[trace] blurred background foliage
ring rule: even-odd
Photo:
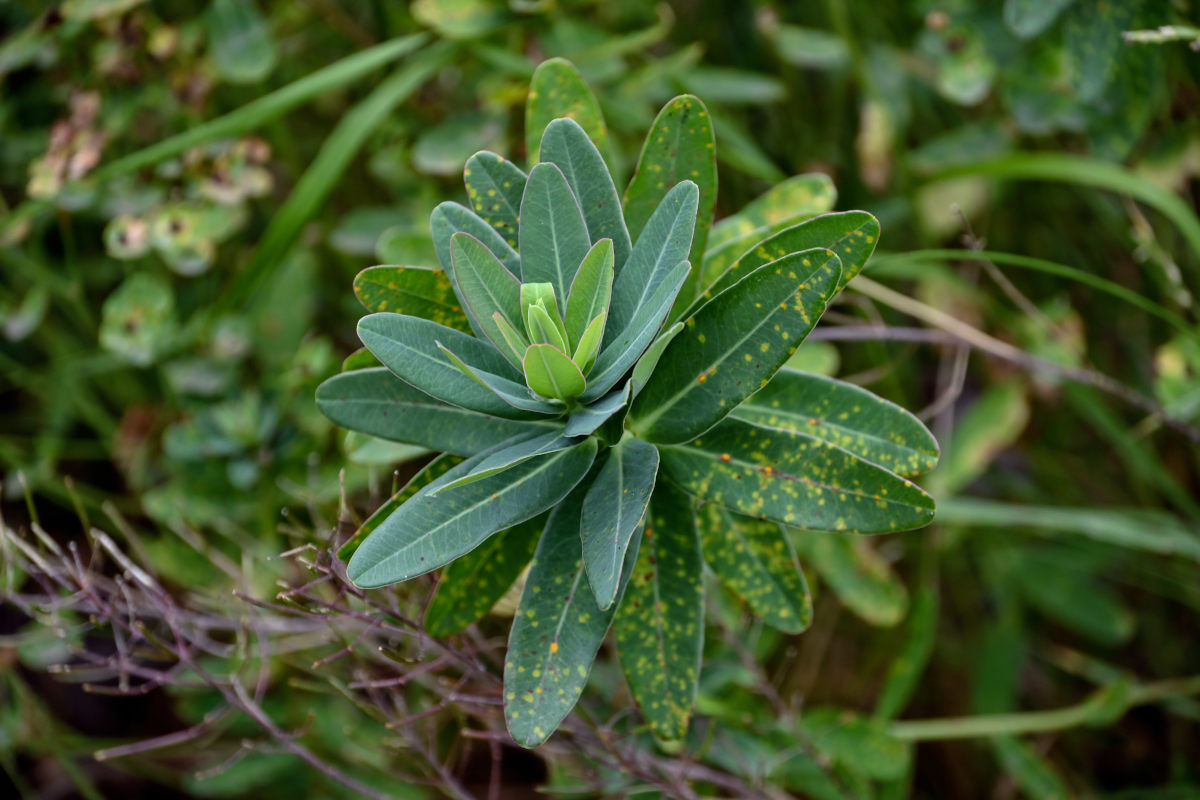
[[[529,0],[299,1],[11,0],[0,4],[0,432],[6,564],[0,659],[0,767],[23,797],[358,797],[363,794],[298,763],[294,744],[389,796],[488,796],[488,765],[503,765],[503,796],[526,796],[542,780],[560,794],[866,797],[1194,797],[1200,794],[1200,685],[1186,681],[1200,661],[1200,327],[1200,227],[1194,201],[1200,167],[1200,34],[1194,0],[909,0],[897,3]],[[494,739],[496,706],[461,704],[446,683],[489,685],[487,658],[468,671],[451,654],[494,651],[502,615],[444,646],[370,626],[351,642],[326,623],[346,607],[299,591],[327,561],[272,556],[343,536],[419,463],[420,452],[336,430],[316,412],[312,390],[355,349],[353,275],[371,263],[436,264],[426,220],[435,203],[462,195],[460,167],[479,148],[524,158],[524,99],[535,65],[554,55],[570,58],[593,89],[606,119],[619,183],[627,180],[655,111],[680,91],[700,95],[713,113],[720,161],[719,220],[793,174],[820,172],[832,177],[839,209],[866,208],[883,222],[882,249],[799,355],[804,368],[852,380],[921,413],[943,445],[943,462],[925,483],[940,501],[939,523],[925,531],[868,540],[812,535],[794,540],[816,602],[813,629],[793,637],[761,625],[714,582],[698,718],[686,743],[666,751],[641,730],[608,651],[572,727],[540,754],[523,754]],[[127,690],[128,667],[83,668],[121,651],[121,626],[96,606],[86,615],[59,602],[87,592],[29,576],[38,552],[54,556],[53,542],[99,546],[92,525],[118,539],[217,643],[133,699],[106,696]],[[388,594],[388,619],[419,619],[431,584],[419,580]],[[196,735],[98,764],[92,752],[195,727]],[[354,681],[414,674],[388,706]],[[269,692],[244,699],[234,689],[252,666]]]

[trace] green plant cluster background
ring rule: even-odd
[[[777,224],[803,202],[871,211],[883,227],[878,250],[796,356],[801,369],[851,381],[920,414],[941,443],[942,461],[920,484],[938,500],[937,523],[921,532],[865,538],[810,534],[792,540],[806,577],[813,622],[804,633],[785,633],[757,617],[710,573],[697,715],[683,743],[657,744],[634,711],[611,645],[602,651],[572,725],[531,756],[499,751],[507,790],[595,796],[1032,797],[1193,797],[1200,791],[1200,326],[1200,224],[1193,206],[1200,161],[1195,2],[1047,0],[768,3],[495,0],[180,2],[19,0],[0,5],[0,447],[6,602],[39,587],[18,565],[11,537],[86,542],[93,525],[119,541],[187,607],[240,620],[256,614],[230,594],[267,600],[313,576],[284,550],[339,543],[423,464],[424,452],[337,429],[316,410],[313,391],[356,349],[354,275],[370,264],[438,264],[427,220],[439,201],[463,198],[462,163],[481,148],[522,159],[529,145],[523,117],[530,77],[544,58],[569,57],[600,101],[618,187],[626,185],[658,108],[681,92],[703,97],[715,126],[719,167],[716,220],[753,205],[756,225]],[[221,696],[187,682],[154,691],[145,719],[79,688],[114,676],[62,673],[78,651],[111,652],[116,625],[70,612],[5,602],[0,620],[0,791],[33,797],[55,784],[68,796],[361,797],[301,762],[254,718],[226,715],[187,744],[96,762],[93,753],[207,723]],[[303,638],[282,629],[268,659],[241,644],[206,658],[206,674],[269,676],[263,709],[292,741],[388,796],[469,796],[476,760],[496,753],[468,732],[493,729],[499,708],[431,700],[464,674],[450,657],[412,667],[425,653],[381,636],[383,662],[334,657],[369,643],[340,637],[336,624]],[[386,712],[352,683],[412,670],[405,713]],[[417,579],[387,593],[395,618],[421,618],[434,583]],[[452,642],[466,653],[505,636],[510,623],[501,608]],[[623,761],[603,761],[609,741],[623,742]],[[820,172],[831,181],[784,183],[791,176]]]

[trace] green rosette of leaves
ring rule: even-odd
[[[612,627],[631,692],[655,737],[670,741],[684,736],[695,697],[704,631],[704,564],[770,624],[794,633],[807,626],[812,606],[788,530],[875,533],[917,528],[933,519],[934,501],[908,479],[936,464],[937,446],[928,431],[909,413],[857,387],[784,366],[840,291],[874,250],[879,224],[866,212],[826,213],[834,195],[826,179],[801,176],[711,228],[717,177],[712,124],[700,99],[686,95],[670,101],[653,124],[628,189],[619,194],[607,163],[607,134],[595,99],[569,63],[554,59],[537,69],[529,95],[527,144],[536,161],[527,172],[492,152],[476,153],[464,168],[470,207],[447,201],[433,212],[431,226],[441,267],[374,267],[359,275],[355,290],[371,313],[358,323],[359,338],[381,365],[350,369],[324,382],[316,395],[321,410],[338,424],[369,435],[443,452],[368,521],[342,551],[349,577],[362,588],[379,587],[445,568],[425,620],[431,634],[450,635],[481,617],[525,574],[504,669],[505,715],[512,737],[523,746],[537,746],[555,730],[579,699],[602,641]],[[719,247],[705,251],[710,228]],[[811,202],[792,206],[798,190]],[[349,366],[376,363],[359,356]]]

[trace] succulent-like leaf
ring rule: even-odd
[[[517,359],[518,363],[522,363],[525,352],[529,344],[524,334],[515,326],[507,320],[501,312],[493,312],[493,320],[504,341],[504,349],[508,354]]]
[[[452,280],[443,270],[429,267],[377,266],[362,270],[355,278],[354,289],[361,303],[371,312],[394,312],[423,318],[465,332],[470,332],[471,328],[455,294]]]
[[[338,374],[328,379],[317,388],[316,397],[318,409],[338,425],[375,436],[463,456],[473,455],[513,436],[528,432],[533,433],[548,430],[549,422],[521,422],[498,418],[444,403],[410,386],[385,368],[377,367]]]
[[[418,493],[381,523],[357,550],[347,566],[349,578],[362,588],[371,588],[409,579],[442,566],[473,549],[494,533],[536,516],[562,500],[586,474],[596,456],[597,442],[589,437],[573,447],[534,458],[517,465],[510,470],[435,497],[431,496],[428,487]]]
[[[487,247],[468,233],[460,232],[452,236],[451,249],[454,278],[464,305],[474,324],[516,368],[520,370],[520,359],[514,357],[506,345],[506,340],[493,315],[499,313],[511,324],[520,321],[520,281],[510,273]]]
[[[908,591],[885,560],[873,550],[869,540],[852,536],[799,532],[793,538],[793,543],[804,563],[816,571],[837,596],[844,606],[869,624],[889,628],[899,623],[908,611]]]
[[[452,269],[451,246],[451,239],[454,233],[461,232],[469,233],[481,242],[497,256],[506,269],[516,277],[521,278],[521,259],[516,250],[490,225],[471,210],[455,202],[443,202],[436,207],[431,215],[431,229],[438,258],[444,270],[449,274]]]
[[[337,551],[338,558],[344,561],[348,560],[364,539],[394,511],[423,488],[437,480],[464,461],[459,457],[443,453],[432,460],[415,475],[376,510],[351,538],[346,541]]]
[[[536,304],[526,308],[526,327],[532,344],[550,345],[564,352],[568,350],[566,339],[559,327],[558,321],[554,318],[541,301]]]
[[[565,117],[572,119],[580,125],[605,159],[611,164],[611,158],[608,152],[608,132],[598,102],[578,71],[569,61],[558,57],[542,62],[536,69],[530,83],[525,113],[526,149],[531,166],[539,161],[542,135],[545,129],[554,119]]]
[[[636,396],[646,384],[656,368],[662,354],[670,343],[684,328],[684,322],[677,322],[662,332],[650,345],[636,362],[631,377],[632,394]]]
[[[635,699],[653,734],[661,740],[678,740],[685,735],[697,689],[704,634],[704,591],[702,558],[692,499],[664,481],[655,488],[638,557],[614,624],[622,668]]]
[[[717,189],[717,173],[715,155],[715,137],[708,111],[700,99],[692,95],[681,95],[668,102],[659,113],[645,139],[637,167],[624,195],[625,216],[632,236],[638,237],[660,202],[674,185],[685,179],[693,181],[699,188],[698,213],[694,235],[688,259],[696,268],[695,275],[685,286],[677,303],[689,304],[699,287],[695,285],[699,275],[713,214]]]
[[[554,510],[541,539],[526,581],[509,639],[504,671],[505,715],[510,734],[521,745],[532,748],[545,740],[574,706],[586,684],[594,658],[607,633],[620,600],[606,611],[600,609],[587,585],[579,533],[582,505],[587,486],[584,482]],[[636,560],[640,531],[626,553],[628,563],[623,572],[628,576]]]
[[[552,284],[557,297],[566,299],[576,271],[592,246],[580,205],[560,169],[552,164],[545,163],[536,165],[530,172],[522,202],[519,236],[523,283],[547,282]]]
[[[581,126],[574,119],[563,118],[552,121],[546,128],[541,141],[540,162],[556,164],[563,173],[582,209],[591,241],[595,243],[606,238],[612,240],[616,263],[621,264],[628,258],[632,244],[613,179],[601,154]]]
[[[607,312],[610,303],[614,273],[614,251],[611,239],[601,239],[594,244],[576,271],[566,302],[564,321],[570,346],[576,349],[588,325],[599,315]]]
[[[560,429],[551,431],[515,442],[504,448],[493,452],[481,460],[467,473],[447,482],[442,483],[435,489],[430,490],[430,495],[435,496],[442,492],[447,492],[506,470],[537,456],[569,448],[579,442],[562,436]]]
[[[550,344],[540,344],[534,343],[527,349],[524,362],[524,369],[528,387],[542,397],[566,400],[578,397],[586,387],[586,381],[578,366],[561,350]]]
[[[699,192],[697,186],[689,180],[681,182],[671,189],[650,218],[635,244],[628,260],[616,268],[609,314],[609,323],[604,342],[606,347],[618,338],[671,272],[686,259],[692,242]]]
[[[716,424],[751,394],[763,387],[787,360],[813,328],[836,291],[840,270],[840,260],[829,250],[814,250],[789,255],[763,266],[701,308],[687,323],[687,331],[669,343],[648,383],[633,403],[631,425],[639,437],[649,441],[673,443],[689,440]]]
[[[424,617],[425,628],[432,636],[443,637],[460,632],[488,612],[513,584],[532,558],[538,541],[545,527],[547,517],[543,514],[492,536],[477,548],[449,565],[442,576]]]
[[[802,432],[828,441],[862,458],[900,475],[909,476],[921,474],[936,466],[939,454],[938,443],[922,422],[905,409],[853,384],[826,377],[784,368],[779,371],[767,386],[741,404],[733,413],[737,417],[760,426]]]
[[[629,386],[627,382],[624,386],[599,399],[578,408],[571,413],[563,431],[563,436],[574,437],[591,434],[623,408],[629,400]]]
[[[689,493],[738,512],[809,530],[872,533],[905,530],[923,526],[934,518],[934,500],[914,484],[829,443],[806,434],[762,428],[739,420],[729,418],[687,445],[660,446],[663,472]]]
[[[460,358],[470,358],[471,366],[484,365],[492,374],[514,373],[512,368],[491,345],[486,342],[429,321],[398,314],[383,313],[366,316],[359,321],[358,330],[360,339],[383,364],[407,383],[436,398],[451,404],[488,414],[514,419],[527,419],[535,417],[533,413],[516,409],[493,392],[461,372],[440,347],[438,342],[445,342]]]
[[[553,285],[547,282],[533,283],[522,283],[520,292],[521,296],[522,317],[526,325],[527,332],[532,336],[532,331],[529,324],[528,311],[533,306],[542,305],[565,345],[561,349],[566,350],[567,332],[561,318]]]
[[[719,275],[704,274],[709,285],[686,314],[690,314],[703,304],[763,265],[789,254],[820,247],[833,250],[842,262],[842,275],[839,281],[839,290],[845,287],[853,277],[859,273],[873,252],[879,236],[879,222],[865,211],[849,211],[823,215],[786,229],[764,240],[746,252],[728,269]]]
[[[475,154],[468,160],[464,169],[464,179],[469,199],[477,214],[494,229],[513,248],[518,247],[518,225],[520,205],[527,177],[525,173],[512,162],[492,152],[482,151]]]
[[[724,583],[767,623],[789,633],[798,633],[807,628],[811,621],[813,606],[807,583],[792,546],[777,523],[734,514],[718,505],[710,503],[699,508],[697,519],[705,559]]]
[[[607,609],[615,601],[627,548],[635,530],[642,527],[659,467],[659,453],[653,445],[629,436],[609,449],[603,464],[593,480],[584,501],[580,526],[584,562],[590,585],[600,608]]]
[[[527,387],[512,380],[471,364],[445,346],[439,341],[435,341],[436,346],[451,364],[465,376],[492,393],[514,409],[542,414],[557,415],[563,411],[561,405],[535,399],[528,394]]]
[[[613,341],[604,345],[588,377],[588,388],[582,398],[587,403],[606,394],[633,366],[652,341],[661,327],[690,271],[690,265],[685,261],[677,265],[658,286],[654,294],[647,298],[635,316]],[[611,316],[605,327],[610,331],[613,327]]]
[[[602,339],[606,320],[606,313],[602,312],[594,318],[585,330],[571,358],[585,375],[586,375],[594,364],[598,354]]]

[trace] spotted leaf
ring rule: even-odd
[[[578,532],[587,483],[573,491],[552,513],[527,576],[518,611],[511,628],[504,672],[504,711],[509,732],[518,743],[529,748],[545,741],[575,704],[587,682],[595,656],[611,624],[624,587],[619,590],[617,602],[606,611],[600,610],[587,582]],[[636,561],[640,529],[627,549],[624,574],[630,574]]]
[[[704,588],[701,550],[692,499],[665,483],[655,489],[637,561],[615,620],[615,630],[622,668],[637,704],[656,738],[676,741],[685,735],[696,693],[704,635]]]
[[[936,465],[939,454],[937,442],[925,426],[910,412],[858,386],[831,378],[785,368],[780,370],[767,386],[747,400],[733,412],[737,417],[760,426],[802,432],[830,442],[864,459],[900,475],[912,476],[929,471]]]
[[[487,223],[513,248],[518,247],[518,224],[521,200],[527,179],[526,174],[513,163],[494,153],[482,151],[475,154],[468,160],[464,169],[464,180],[469,200],[475,212]]]
[[[442,576],[424,617],[425,628],[432,636],[445,637],[461,631],[487,613],[515,582],[531,559],[546,522],[546,515],[539,516],[494,535],[477,548],[449,565]]]
[[[362,305],[370,312],[393,312],[423,318],[465,332],[470,332],[471,328],[457,298],[450,278],[443,270],[428,267],[376,266],[361,271],[355,278],[354,290]]]
[[[567,117],[579,124],[608,163],[612,161],[609,153],[607,128],[598,102],[578,71],[570,62],[560,58],[554,58],[540,63],[532,78],[527,99],[525,117],[527,155],[531,166],[539,161],[543,132],[550,122],[557,118]]]
[[[656,442],[672,443],[685,441],[710,428],[770,380],[814,327],[835,292],[841,268],[839,259],[829,250],[811,250],[789,255],[763,266],[701,308],[687,321],[685,331],[671,341],[632,407],[632,429],[640,438]]]
[[[704,557],[723,583],[746,603],[752,611],[773,626],[790,633],[799,633],[809,626],[812,615],[812,599],[804,576],[792,546],[778,524],[735,514],[710,502],[699,509],[697,520]]]
[[[873,533],[905,530],[923,526],[934,518],[934,501],[916,485],[827,442],[802,433],[763,428],[735,419],[728,419],[689,444],[660,447],[663,473],[692,495],[743,514],[809,530]]]

